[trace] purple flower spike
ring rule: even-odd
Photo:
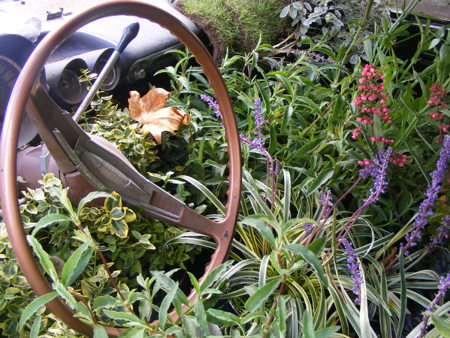
[[[369,192],[369,197],[366,199],[364,204],[370,204],[376,202],[379,198],[380,194],[384,193],[388,185],[388,182],[386,178],[387,170],[392,152],[392,148],[389,147],[385,152],[379,152],[374,160],[363,170],[367,170],[367,173],[371,175],[374,179],[373,186]]]
[[[436,165],[437,169],[430,174],[432,181],[428,187],[426,193],[426,198],[419,207],[418,214],[411,230],[405,237],[407,241],[406,245],[401,245],[401,251],[405,256],[409,255],[409,249],[417,245],[417,240],[421,238],[423,229],[428,223],[427,217],[434,215],[432,209],[438,196],[438,194],[441,189],[441,184],[444,178],[448,166],[448,162],[450,159],[450,135],[446,135],[443,142],[440,157]]]
[[[319,202],[322,207],[322,208],[318,221],[324,220],[324,223],[329,216],[332,210],[332,205],[333,207],[331,192],[329,189],[326,193],[325,193],[321,191],[319,192],[320,196],[320,200]]]
[[[446,277],[442,276],[441,275],[438,287],[438,291],[435,297],[427,309],[430,312],[432,312],[434,308],[445,295],[447,291],[450,286],[450,272],[449,272]],[[425,337],[427,328],[429,326],[428,321],[430,317],[431,313],[424,313],[422,321],[422,325],[420,335],[417,337],[420,338]]]
[[[265,148],[264,140],[262,132],[262,125],[264,124],[264,120],[261,111],[261,100],[257,98],[254,102],[254,111],[256,130],[254,134],[254,138],[251,140],[247,139],[244,134],[240,134],[240,140],[250,145],[250,147],[260,150],[266,157],[269,164],[269,172],[274,174],[275,170],[273,160],[270,155]]]
[[[209,105],[214,111],[215,116],[220,119],[221,122],[223,118],[221,111],[220,113],[220,111],[219,106],[216,100],[213,98],[207,95],[201,94],[200,96],[201,100]]]
[[[360,304],[361,300],[361,290],[360,288],[363,281],[361,273],[359,267],[360,265],[357,259],[357,256],[353,247],[351,243],[345,238],[341,240],[341,244],[344,246],[347,256],[347,266],[351,274],[351,278],[354,284],[352,291],[356,297],[355,302],[356,304]]]

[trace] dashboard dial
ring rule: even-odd
[[[20,67],[12,60],[6,56],[0,55],[0,134],[3,127],[4,117],[5,113],[8,103],[10,95],[14,86],[16,80],[20,72]],[[24,115],[22,122],[21,130],[18,143],[19,148],[23,146],[28,143],[36,136],[37,132],[36,128],[29,118],[27,114]]]

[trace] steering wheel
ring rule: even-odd
[[[163,9],[152,4],[126,0],[120,0],[99,4],[73,17],[57,30],[48,34],[36,48],[25,65],[14,87],[6,113],[0,144],[0,196],[9,238],[19,264],[29,283],[39,297],[53,291],[49,283],[43,275],[33,256],[33,252],[28,244],[19,211],[17,186],[17,147],[22,115],[26,107],[29,114],[56,163],[68,182],[74,177],[97,188],[119,192],[124,200],[144,208],[145,213],[161,221],[210,236],[215,242],[217,246],[200,282],[222,262],[228,250],[233,236],[241,189],[241,166],[240,147],[237,127],[231,102],[221,75],[208,51],[201,41],[178,19]],[[222,113],[228,148],[229,185],[227,195],[226,213],[222,221],[215,222],[199,214],[148,180],[136,171],[127,160],[120,156],[108,146],[85,133],[72,119],[70,115],[55,104],[42,87],[38,79],[41,70],[52,51],[76,30],[94,20],[114,15],[130,15],[150,20],[168,30],[187,46],[203,69],[214,92]],[[60,298],[57,298],[46,304],[47,308],[72,328],[85,335],[93,336],[93,327],[74,316],[74,311]],[[117,336],[125,329],[110,327],[105,327],[109,336]],[[193,301],[197,295],[193,290],[188,298]],[[179,317],[172,311],[171,316],[175,320]]]

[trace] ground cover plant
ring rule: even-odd
[[[374,28],[374,34],[361,41],[364,57],[349,62],[350,54],[335,52],[324,40],[309,44],[307,49],[292,53],[292,44],[285,49],[262,43],[250,53],[227,55],[220,68],[232,98],[241,134],[243,158],[243,193],[235,237],[227,262],[220,266],[201,284],[194,273],[180,273],[199,260],[197,252],[209,253],[215,244],[202,235],[168,227],[140,215],[139,209],[124,204],[116,193],[92,193],[76,207],[67,200],[67,192],[53,176],[43,177],[41,189],[26,192],[22,202],[23,218],[32,246],[56,292],[35,299],[16,266],[2,224],[0,245],[2,278],[0,311],[3,335],[58,336],[77,336],[53,317],[44,313],[43,305],[58,294],[86,321],[95,325],[95,337],[105,337],[104,324],[128,327],[124,337],[159,336],[188,336],[329,337],[349,336],[368,337],[448,337],[450,303],[446,294],[450,284],[449,240],[449,174],[450,149],[448,97],[449,79],[449,38],[446,30],[420,24],[419,42],[412,57],[404,61],[396,56],[395,43],[407,38],[403,17]],[[142,174],[146,174],[201,213],[212,218],[220,217],[226,193],[226,148],[219,108],[200,68],[192,65],[188,52],[174,51],[180,62],[162,71],[172,79],[170,105],[190,114],[191,123],[158,145],[128,115],[127,109],[113,104],[110,97],[100,97],[81,126],[116,143]],[[433,51],[435,60],[426,66],[420,64],[421,53]],[[174,308],[182,319],[173,323],[167,313]],[[191,304],[187,299],[191,287],[200,297]],[[87,203],[102,196],[104,203],[94,207]],[[189,308],[185,315],[180,311],[183,304]]]

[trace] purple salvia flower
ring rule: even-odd
[[[441,225],[436,229],[437,234],[435,235],[431,238],[431,242],[429,246],[429,250],[435,247],[443,244],[447,242],[450,236],[450,214],[446,214],[442,219]]]
[[[387,176],[387,171],[389,164],[389,160],[392,153],[392,148],[390,147],[384,152],[379,152],[371,162],[365,168],[360,170],[360,177],[364,178],[369,175],[373,177],[373,185],[369,192],[368,198],[364,200],[364,203],[353,213],[344,226],[339,234],[339,238],[344,238],[365,208],[371,204],[375,203],[379,198],[382,193],[384,193],[388,185]]]
[[[331,192],[329,189],[326,193],[322,192],[320,192],[320,204],[321,204],[323,208],[328,208],[328,207],[333,205],[332,203]]]
[[[401,245],[401,251],[405,256],[409,255],[409,249],[417,245],[417,240],[421,238],[423,229],[428,223],[427,218],[433,215],[432,209],[438,196],[438,194],[441,189],[441,184],[444,179],[450,157],[450,135],[446,135],[444,138],[439,160],[437,162],[436,167],[437,169],[430,174],[432,181],[430,185],[429,185],[425,194],[426,198],[419,207],[419,210],[410,233],[405,236],[407,242],[405,245]]]
[[[216,100],[213,98],[207,95],[201,94],[200,96],[201,100],[209,105],[214,111],[215,116],[220,119],[221,123],[223,118],[222,114],[220,111],[219,106]]]
[[[351,243],[345,238],[341,239],[341,243],[344,247],[347,255],[347,266],[351,274],[351,278],[354,284],[352,291],[356,297],[355,302],[356,304],[360,304],[361,300],[361,285],[363,281],[362,276],[360,270],[360,265],[357,259],[357,256],[353,247]]]
[[[307,223],[304,223],[304,229],[306,233],[307,234],[311,233],[313,226],[313,224],[309,222],[305,222]]]
[[[276,157],[275,160],[275,166],[273,174],[276,176],[279,176],[281,168],[280,167],[280,162]]]
[[[325,193],[321,191],[319,192],[320,196],[320,198],[319,202],[322,207],[321,213],[320,214],[317,221],[321,221],[323,219],[324,223],[328,218],[332,210],[333,203],[332,202],[331,191],[329,190]]]
[[[435,297],[427,309],[429,311],[423,315],[420,335],[417,337],[420,338],[425,337],[427,328],[429,326],[428,321],[430,317],[430,312],[432,312],[434,308],[445,295],[447,291],[450,286],[450,272],[449,272],[446,277],[442,276],[441,275],[438,287],[438,291]]]
[[[247,139],[244,134],[240,134],[240,139],[241,141],[250,145],[250,147],[257,149],[263,153],[267,160],[268,166],[268,173],[277,176],[277,171],[279,175],[279,169],[277,169],[276,164],[269,153],[265,148],[264,140],[262,130],[262,126],[264,123],[264,119],[261,112],[261,100],[257,98],[254,102],[254,111],[256,131],[252,140]]]
[[[373,186],[369,192],[369,197],[363,203],[367,205],[376,202],[379,198],[380,194],[384,193],[388,185],[388,182],[386,178],[387,174],[387,169],[389,165],[389,160],[391,156],[392,152],[392,148],[389,147],[385,152],[379,152],[375,158],[370,164],[366,166],[368,172],[374,179]]]

